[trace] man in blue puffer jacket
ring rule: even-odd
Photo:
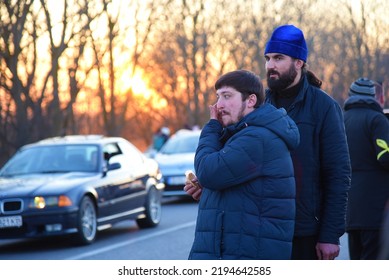
[[[188,259],[290,259],[291,255],[295,213],[295,182],[290,151],[299,145],[299,131],[284,109],[277,109],[269,104],[264,104],[265,97],[263,87],[259,77],[249,71],[237,70],[221,76],[215,84],[217,104],[210,106],[210,120],[205,126],[202,131],[195,157],[195,169],[198,180],[202,187],[202,192],[199,208],[194,242]]]

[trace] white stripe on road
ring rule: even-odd
[[[160,236],[174,231],[193,226],[195,225],[196,221],[194,221],[174,227],[164,230],[153,233],[146,235],[133,239],[124,242],[113,244],[115,245],[108,246],[91,251],[68,258],[64,259],[65,260],[78,260],[82,259],[98,254],[113,250],[117,248],[135,243],[156,237],[156,236]]]

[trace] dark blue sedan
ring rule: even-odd
[[[111,227],[114,223],[128,219],[134,219],[140,228],[157,226],[161,218],[161,195],[165,187],[161,180],[161,175],[158,164],[155,160],[146,157],[131,142],[119,137],[106,137],[95,135],[76,135],[52,138],[22,147],[4,166],[0,171],[0,238],[13,238],[40,237],[56,235],[73,235],[78,244],[89,244],[94,242],[98,231]]]

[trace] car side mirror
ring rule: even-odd
[[[117,162],[116,163],[108,164],[108,171],[120,169],[121,168],[121,164]]]

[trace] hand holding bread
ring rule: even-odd
[[[188,169],[185,173],[187,181],[187,183],[190,183],[191,185],[197,189],[197,188],[201,188],[198,182],[197,178],[193,172],[194,171],[189,170]]]
[[[193,172],[194,171],[189,170],[185,172],[186,178],[186,184],[184,188],[184,191],[188,193],[187,194],[192,196],[192,198],[198,201],[200,199],[202,191],[202,188],[197,179],[197,178]]]

